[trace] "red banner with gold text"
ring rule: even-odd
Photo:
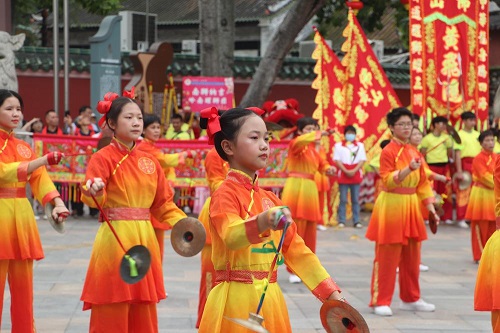
[[[476,113],[480,128],[486,128],[488,117],[489,81],[488,77],[489,67],[488,63],[489,43],[489,0],[472,1],[468,0],[449,1],[441,0],[410,0],[410,22],[411,96],[413,112],[423,115],[428,124],[433,116],[439,115],[449,117],[454,124],[460,125],[460,114],[465,110],[470,110]]]

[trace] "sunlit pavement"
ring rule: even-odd
[[[436,236],[429,232],[429,239],[423,243],[422,252],[423,263],[429,266],[431,270],[421,273],[420,279],[422,296],[426,301],[437,305],[434,313],[416,313],[399,310],[398,288],[393,299],[392,309],[395,314],[391,317],[379,317],[372,314],[368,305],[374,244],[364,238],[368,215],[363,213],[365,229],[354,229],[350,223],[343,229],[329,227],[327,231],[318,231],[318,254],[323,264],[341,287],[348,301],[364,316],[372,332],[390,333],[401,332],[409,333],[426,332],[491,332],[489,312],[473,312],[473,296],[477,266],[472,259],[470,247],[470,231],[454,226],[441,226]],[[83,312],[80,296],[93,241],[98,225],[96,220],[88,218],[70,219],[66,223],[66,233],[62,235],[55,232],[46,220],[39,220],[39,227],[46,258],[35,263],[34,284],[34,294],[35,320],[38,333],[75,332],[88,332],[89,311]],[[199,256],[188,258],[181,257],[173,252],[168,233],[166,237],[164,271],[168,298],[159,303],[158,312],[160,333],[179,333],[196,332],[195,325],[197,313],[199,280]],[[307,289],[303,284],[289,284],[287,272],[281,266],[278,281],[285,295],[291,319],[293,331],[301,333],[324,332],[319,315],[321,304]],[[10,332],[10,295],[6,289],[1,333]]]

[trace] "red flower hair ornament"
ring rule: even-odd
[[[103,115],[99,121],[98,123],[99,127],[103,128],[106,118],[107,113],[109,112],[113,101],[118,98],[120,97],[117,93],[111,92],[109,92],[104,95],[104,99],[98,102],[97,106],[96,108],[99,113]],[[133,99],[135,98],[135,87],[132,87],[130,91],[124,91],[122,96],[125,97]]]
[[[207,125],[208,144],[214,144],[214,137],[216,133],[221,131],[220,120],[218,109],[214,107],[212,107],[201,110],[200,115],[201,117],[206,119],[208,120]]]

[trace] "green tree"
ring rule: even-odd
[[[52,13],[52,0],[12,0],[12,17],[14,32],[19,33],[24,32],[27,36],[25,45],[40,45],[43,38],[41,35],[43,32],[42,22],[35,23],[32,14],[37,14],[41,17],[44,10],[48,13]],[[107,15],[120,9],[122,0],[69,0],[70,16],[75,17],[83,11],[93,14],[100,15]],[[60,16],[62,12],[63,0],[58,0]]]
[[[344,1],[334,0],[297,0],[289,10],[283,22],[277,30],[270,43],[242,100],[240,106],[262,105],[265,100],[280,69],[284,58],[289,52],[293,45],[296,36],[309,20],[316,15],[316,20],[319,25],[320,32],[324,35],[328,28],[334,26],[344,26],[347,21],[347,7]],[[399,0],[390,1],[386,0],[363,0],[364,6],[357,16],[360,23],[365,31],[371,31],[382,28],[381,18],[389,5],[398,9],[397,19],[401,20],[401,31],[403,42],[408,34],[408,13]],[[406,17],[406,27],[404,19]]]
[[[390,1],[384,0],[362,0],[363,8],[358,12],[357,19],[365,32],[372,32],[383,28],[382,18],[388,8],[393,8],[397,9],[395,17],[396,21],[396,26],[403,44],[407,49],[408,45],[408,12],[404,7],[399,0],[394,0]],[[347,19],[348,8],[345,1],[327,0],[325,5],[320,9],[316,15],[316,20],[320,33],[325,36],[328,35],[329,28],[334,27],[345,26]]]

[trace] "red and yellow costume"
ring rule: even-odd
[[[44,255],[34,214],[30,203],[26,197],[26,185],[29,183],[36,199],[44,205],[60,196],[48,175],[45,167],[40,167],[28,176],[28,163],[36,158],[28,143],[15,138],[13,132],[0,131],[0,197],[1,217],[0,230],[0,314],[2,311],[6,278],[8,277],[11,296],[11,310],[12,332],[35,332],[33,313],[33,260],[41,260]]]
[[[151,266],[145,277],[135,284],[128,284],[121,280],[119,270],[124,253],[109,227],[106,223],[101,224],[96,236],[85,281],[81,298],[84,303],[84,310],[91,309],[90,332],[157,332],[156,302],[166,297],[164,287],[160,253],[158,243],[150,219],[150,213],[160,221],[173,225],[186,216],[173,202],[173,193],[165,178],[160,165],[151,155],[134,148],[130,149],[115,138],[110,144],[93,155],[87,167],[86,179],[102,178],[106,188],[96,197],[113,226],[126,250],[138,244],[147,247],[151,256]],[[91,207],[96,206],[88,191],[82,191],[82,200]]]
[[[184,163],[184,157],[180,154],[167,154],[163,153],[160,149],[155,146],[155,142],[147,139],[143,139],[137,146],[137,149],[148,153],[155,157],[158,161],[164,172],[171,186],[173,186],[172,182],[175,178],[175,167],[179,165]],[[154,216],[151,216],[151,219],[160,248],[160,254],[163,261],[164,245],[164,236],[165,230],[170,230],[171,228],[170,224],[164,223],[159,222]],[[173,171],[173,177],[171,174]]]
[[[483,250],[482,256],[479,264],[474,297],[474,309],[477,311],[491,311],[492,328],[494,333],[500,333],[500,243],[500,157],[495,160],[494,181],[495,206],[496,226],[496,230],[487,242]]]
[[[247,319],[250,312],[256,312],[262,290],[256,287],[262,279],[267,278],[271,264],[275,256],[275,251],[265,251],[272,247],[271,242],[277,247],[283,231],[267,231],[259,235],[257,221],[258,214],[282,203],[273,193],[259,188],[257,180],[253,181],[249,176],[231,168],[225,181],[213,195],[210,207],[210,230],[212,237],[212,259],[216,272],[216,285],[209,294],[200,327],[199,332],[247,333],[247,329],[224,318],[225,317]],[[326,300],[338,287],[322,266],[315,254],[305,245],[303,239],[298,235],[296,225],[292,224],[287,231],[282,249],[285,263],[297,273],[308,288],[322,301]],[[291,331],[288,313],[283,295],[277,283],[277,266],[270,279],[260,315],[265,318],[263,324],[267,331],[285,333]]]
[[[317,224],[323,218],[319,203],[318,190],[314,177],[316,172],[325,172],[330,166],[326,160],[322,158],[315,148],[314,143],[321,139],[321,131],[315,131],[297,137],[290,142],[287,159],[288,177],[284,186],[282,194],[282,202],[289,207],[292,215],[297,226],[297,232],[303,238],[306,245],[314,252],[316,248],[316,228]]]
[[[211,196],[205,202],[203,207],[199,215],[199,219],[205,228],[206,232],[206,241],[201,253],[201,274],[199,295],[198,316],[196,327],[199,327],[208,295],[213,287],[215,286],[215,272],[211,257],[212,253],[212,242],[210,234],[210,223],[209,208],[211,201]],[[215,148],[212,148],[207,154],[205,158],[205,165],[206,177],[210,191],[212,196],[215,191],[223,183],[228,171],[228,163],[219,156]]]
[[[421,202],[425,204],[433,202],[434,196],[423,167],[413,171],[401,181],[398,178],[400,171],[408,166],[413,158],[420,158],[420,154],[412,145],[403,143],[394,138],[382,151],[380,161],[380,174],[384,188],[377,198],[367,230],[366,237],[371,240],[376,242],[374,266],[372,276],[370,306],[390,305],[395,286],[396,270],[399,266],[400,298],[405,302],[414,302],[420,299],[419,274],[420,255],[421,241],[427,239],[426,231],[421,212]]]
[[[318,189],[319,205],[320,212],[322,217],[318,224],[325,225],[324,216],[325,202],[327,202],[327,194],[331,187],[330,181],[328,176],[323,172],[316,171],[314,178]],[[322,160],[327,161],[327,153],[325,149],[322,145],[319,145],[319,149],[318,151],[319,155]]]
[[[475,158],[472,163],[472,172],[473,184],[465,217],[467,220],[471,221],[471,240],[473,259],[475,261],[479,261],[484,247],[487,241],[496,230],[495,219],[495,203],[493,175],[496,158],[496,154],[482,150]]]
[[[460,151],[462,171],[467,171],[472,174],[472,164],[474,157],[478,155],[481,151],[481,147],[478,140],[480,133],[475,130],[468,132],[461,128],[458,132],[461,139],[462,143],[456,145],[456,150]],[[460,190],[457,186],[456,193],[456,203],[457,205],[456,210],[457,220],[461,220],[466,219],[465,214],[466,216],[467,207],[471,191],[471,187],[464,190]]]

